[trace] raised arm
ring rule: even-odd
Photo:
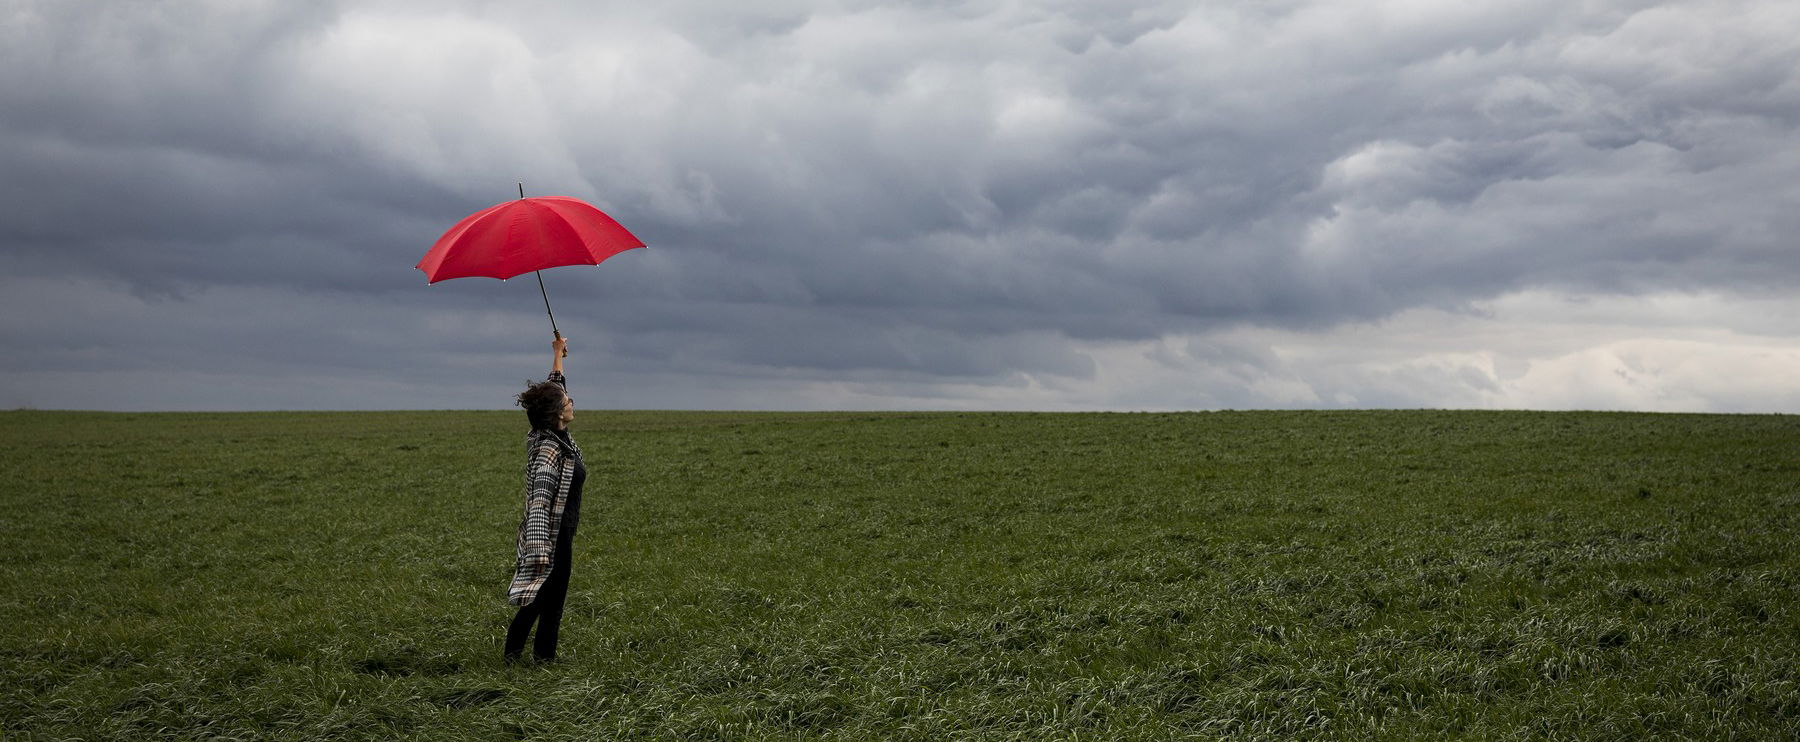
[[[552,342],[553,350],[553,373],[560,374],[563,372],[563,358],[566,354],[567,339],[558,334],[557,338]]]

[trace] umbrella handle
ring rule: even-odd
[[[562,339],[559,331],[556,326],[553,311],[551,311],[547,296],[547,292],[545,292],[541,276],[541,271],[535,271],[540,288],[541,295],[543,296],[547,312],[553,327],[553,331],[557,339]],[[567,351],[565,346],[562,352],[562,357],[567,357]]]

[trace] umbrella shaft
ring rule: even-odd
[[[547,313],[552,323],[554,333],[560,338],[560,332],[556,325],[553,312],[551,309],[541,277],[541,271],[534,271],[540,286],[540,292],[544,299]]]
[[[540,292],[544,299],[547,313],[552,323],[554,335],[560,339],[560,332],[556,325],[554,318],[541,277],[541,271],[534,271],[540,286]],[[523,184],[520,181],[517,185],[520,199],[524,198]]]

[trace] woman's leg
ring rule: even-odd
[[[504,646],[504,659],[509,662],[517,661],[522,652],[532,625],[539,616],[542,607],[541,597],[530,604],[520,607],[510,624]]]
[[[566,598],[570,575],[570,560],[566,553],[560,553],[551,571],[533,604],[539,607],[536,635],[533,644],[533,656],[539,660],[554,660],[556,657],[560,623]]]

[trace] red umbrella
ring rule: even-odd
[[[524,198],[521,184],[521,199],[498,204],[465,217],[440,237],[416,267],[425,273],[429,283],[456,278],[482,276],[503,279],[552,267],[570,265],[595,265],[625,250],[646,246],[643,242],[597,208],[577,199],[564,197]],[[539,273],[538,280],[556,337],[560,338]]]

